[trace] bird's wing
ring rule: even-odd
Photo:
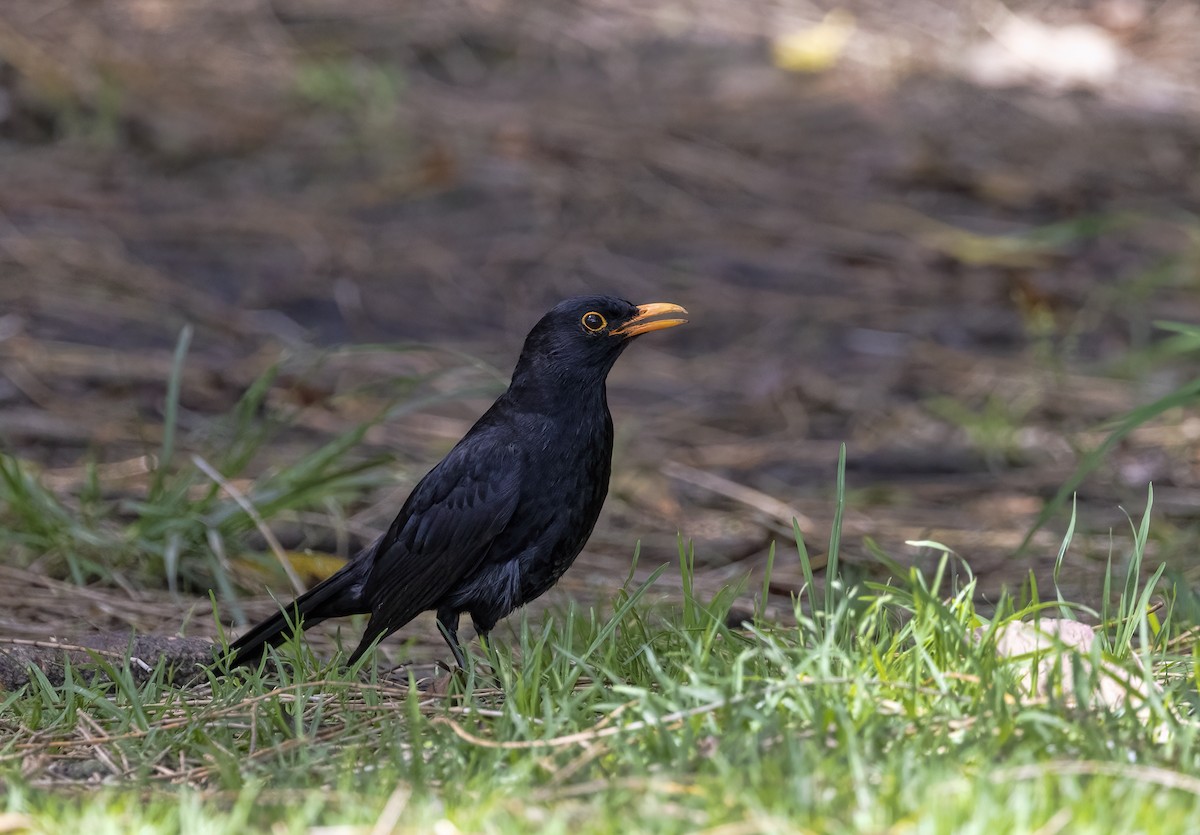
[[[515,444],[491,443],[487,436],[464,439],[416,487],[378,547],[365,587],[372,602],[372,630],[382,635],[400,627],[421,612],[427,610],[481,563],[496,536],[510,523],[519,500],[523,464]]]

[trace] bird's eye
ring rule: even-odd
[[[596,312],[589,312],[582,317],[582,325],[590,332],[598,332],[607,326],[607,322],[604,316]]]

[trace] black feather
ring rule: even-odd
[[[297,622],[303,629],[328,618],[364,613],[372,618],[350,662],[423,611],[435,610],[458,664],[465,662],[456,636],[460,614],[468,613],[480,634],[487,634],[503,616],[548,590],[568,568],[589,538],[606,496],[610,477],[613,428],[604,390],[607,374],[634,334],[620,329],[649,315],[630,303],[613,297],[594,296],[567,300],[546,314],[528,335],[509,387],[450,452],[415,487],[386,533],[339,571],[234,642],[232,664],[252,663],[266,648],[284,641]],[[602,329],[589,327],[603,319]]]

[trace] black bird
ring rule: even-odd
[[[485,637],[502,617],[547,591],[566,571],[588,540],[606,497],[610,479],[613,429],[604,386],[610,369],[634,336],[686,323],[684,307],[661,303],[639,305],[606,295],[571,298],[551,309],[528,334],[508,388],[455,446],[416,486],[385,534],[357,554],[346,566],[240,637],[232,646],[232,664],[251,663],[288,636],[296,623],[305,629],[328,618],[370,613],[364,636],[348,662],[352,664],[377,640],[394,632],[423,611],[434,610],[459,668],[466,664],[457,634],[461,614],[468,612],[478,633]]]

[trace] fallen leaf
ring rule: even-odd
[[[827,13],[820,22],[813,26],[789,31],[775,38],[772,44],[772,60],[775,66],[791,72],[814,73],[822,72],[834,66],[843,54],[845,47],[856,28],[856,20],[850,12],[836,8]]]

